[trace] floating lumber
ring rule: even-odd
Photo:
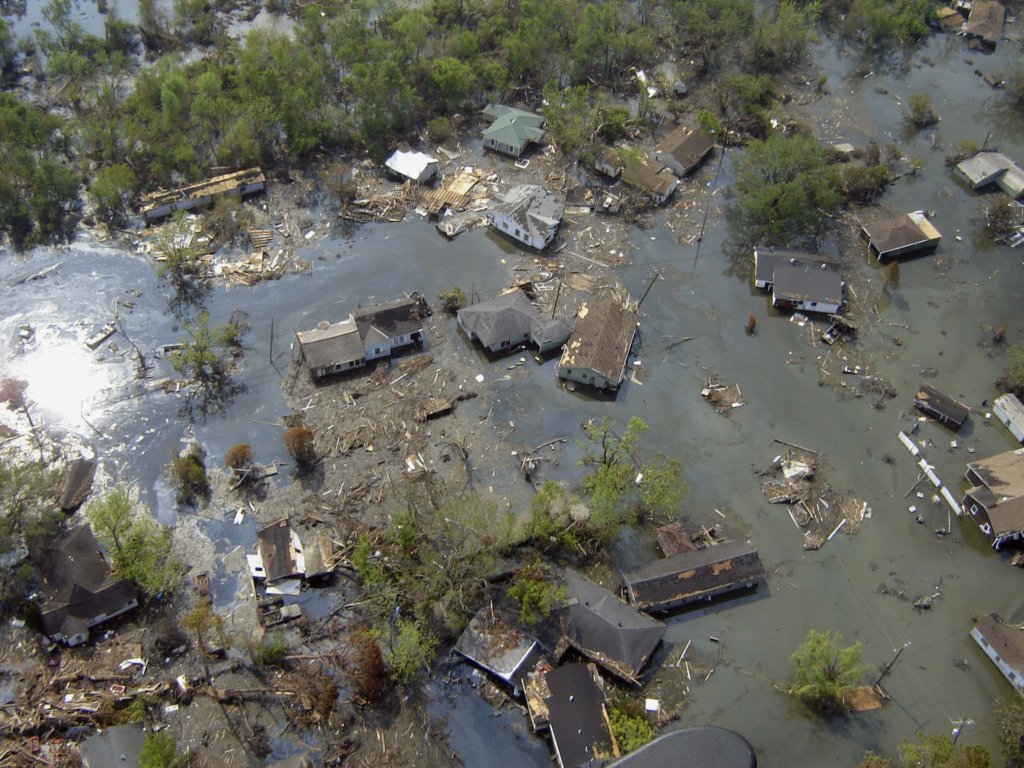
[[[415,415],[416,422],[424,422],[430,419],[445,415],[451,412],[454,408],[457,402],[473,398],[478,395],[474,392],[463,392],[449,398],[437,397],[430,398],[422,407],[418,409]]]

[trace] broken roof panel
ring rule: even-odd
[[[578,312],[573,333],[566,345],[559,368],[594,370],[616,386],[621,382],[637,325],[637,313],[611,297],[581,304]]]
[[[375,331],[385,340],[413,334],[423,329],[423,319],[425,315],[424,302],[417,298],[406,298],[385,303],[366,306],[352,312],[352,318],[358,327],[364,344],[368,344]]]
[[[304,575],[304,563],[300,561],[301,548],[297,535],[293,532],[287,517],[265,527],[256,533],[259,552],[268,583],[284,578]]]
[[[560,611],[563,639],[578,651],[625,680],[636,683],[638,676],[661,641],[666,629],[664,624],[645,615],[620,600],[610,592],[574,571],[567,569],[564,575],[569,604]]]
[[[546,681],[551,694],[546,700],[549,727],[557,759],[561,768],[577,768],[594,765],[601,755],[610,749],[611,738],[604,710],[604,696],[594,679],[594,674],[587,664],[567,664],[546,673]]]
[[[492,610],[484,608],[475,615],[460,637],[455,646],[456,651],[471,661],[514,687],[519,687],[520,681],[534,661],[533,653],[538,647],[537,641],[493,614]]]

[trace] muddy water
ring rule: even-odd
[[[903,263],[899,289],[882,295],[883,271],[862,259],[848,265],[880,312],[861,337],[860,348],[899,392],[882,410],[819,385],[817,352],[735,272],[725,244],[726,228],[713,216],[699,256],[661,226],[633,234],[632,264],[619,270],[619,278],[639,297],[657,266],[663,276],[644,301],[638,357],[650,375],[625,386],[614,402],[590,399],[554,386],[554,360],[528,363],[523,377],[501,382],[503,366],[475,358],[490,384],[495,420],[515,420],[517,441],[535,445],[560,435],[570,439],[560,464],[547,470],[555,478],[576,478],[574,446],[581,421],[607,416],[619,424],[636,414],[651,424],[648,442],[684,463],[689,494],[681,513],[690,524],[722,524],[735,535],[750,535],[769,569],[769,583],[753,595],[671,617],[668,641],[724,660],[705,684],[693,682],[681,722],[732,727],[747,735],[768,766],[854,765],[866,748],[889,753],[917,730],[949,731],[951,718],[976,721],[962,738],[996,748],[990,701],[1012,692],[968,638],[972,615],[994,610],[1019,621],[1023,574],[984,546],[970,526],[953,521],[953,536],[938,539],[932,531],[947,524],[946,507],[903,495],[917,477],[916,467],[895,437],[925,368],[939,371],[932,383],[975,407],[993,396],[991,385],[1004,360],[983,346],[983,324],[1007,323],[1011,343],[1024,338],[1019,299],[1024,293],[1021,253],[979,244],[981,198],[951,180],[942,157],[959,138],[985,139],[1024,159],[1021,125],[973,71],[1004,68],[1011,46],[990,57],[965,50],[959,38],[935,38],[905,73],[884,62],[867,63],[868,79],[852,71],[862,65],[825,46],[818,51],[832,95],[805,110],[827,140],[860,142],[874,135],[899,143],[925,163],[919,176],[898,181],[882,200],[891,211],[931,210],[944,237],[937,254]],[[143,392],[132,380],[132,355],[84,352],[83,339],[110,317],[118,297],[135,302],[125,328],[147,354],[180,337],[147,259],[83,241],[70,248],[38,250],[27,261],[7,256],[0,261],[4,297],[0,370],[28,378],[35,412],[48,427],[74,435],[97,451],[111,475],[139,483],[162,519],[175,515],[159,472],[187,434],[179,397]],[[274,363],[285,372],[293,331],[345,315],[357,303],[388,299],[415,288],[429,297],[454,283],[487,297],[508,284],[515,259],[512,247],[484,231],[469,232],[448,243],[427,224],[416,220],[397,225],[366,227],[306,248],[315,272],[248,289],[217,290],[208,304],[214,322],[223,321],[235,307],[248,311],[253,325],[242,379],[248,388],[227,413],[196,426],[195,434],[217,460],[234,442],[250,442],[261,462],[285,458],[278,427],[266,426],[286,413],[279,374],[270,361],[270,327],[274,326]],[[810,628],[834,630],[863,643],[866,661],[881,666],[905,643],[911,643],[884,682],[895,702],[881,711],[824,726],[771,686],[788,675],[788,656]],[[858,495],[874,509],[858,537],[839,535],[818,552],[803,552],[801,536],[783,509],[765,504],[755,473],[780,452],[776,437],[821,451],[833,489]],[[953,450],[949,431],[925,424],[917,437],[934,441],[926,453],[941,478],[956,489],[971,447],[979,458],[1014,446],[1007,432],[974,416]],[[451,739],[467,765],[482,765],[496,722],[470,692],[462,691],[438,711],[451,717]],[[742,388],[748,404],[723,418],[699,398],[700,386],[711,369]],[[908,136],[902,123],[901,107],[914,92],[929,92],[943,120],[935,130]],[[516,732],[507,739],[507,765],[543,765],[537,741]],[[897,578],[906,584],[909,598],[941,591],[934,608],[924,613],[876,588]],[[218,551],[251,543],[251,527],[221,526],[215,532]],[[627,537],[617,551],[628,566],[650,555],[648,536]],[[22,322],[37,328],[37,343],[20,355],[9,342]],[[57,271],[41,280],[15,286],[17,279],[60,261]],[[468,354],[450,322],[446,354]],[[758,335],[749,338],[742,330],[748,311],[758,318]],[[662,335],[696,337],[666,352]],[[924,516],[923,526],[906,509],[913,502]],[[657,675],[654,690],[671,684],[667,675]],[[727,158],[719,184],[727,185],[731,161]]]

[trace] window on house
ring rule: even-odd
[[[983,532],[987,535],[991,535],[992,531],[990,524],[986,523],[980,526],[980,527]]]
[[[979,510],[978,505],[975,503],[971,505],[971,510],[970,510],[972,514],[977,514]]]

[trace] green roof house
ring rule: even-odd
[[[483,111],[484,115],[492,120],[491,125],[483,132],[484,147],[516,158],[520,157],[530,142],[541,142],[544,135],[543,128],[544,118],[536,114],[504,105],[489,104]]]

